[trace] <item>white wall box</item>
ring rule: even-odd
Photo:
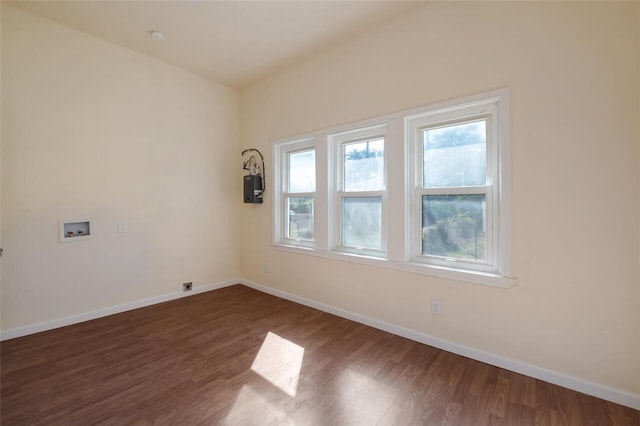
[[[60,242],[80,241],[92,238],[91,230],[92,230],[91,220],[84,220],[59,220],[59,238]]]

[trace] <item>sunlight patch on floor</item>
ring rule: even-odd
[[[397,395],[392,388],[380,378],[374,378],[376,373],[369,373],[361,372],[351,368],[347,368],[336,377],[333,387],[334,392],[332,397],[335,401],[332,411],[335,417],[332,422],[336,424],[363,425],[376,424],[382,418],[393,402]]]
[[[304,348],[285,339],[269,331],[250,369],[258,374],[291,397],[295,397],[303,359],[304,355]]]
[[[260,391],[253,389],[251,386],[244,384],[240,390],[233,405],[230,409],[228,414],[221,424],[226,425],[233,425],[278,424],[282,424],[286,417],[285,411],[279,408],[277,404],[269,400],[268,394],[264,396]]]

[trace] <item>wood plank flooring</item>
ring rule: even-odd
[[[0,420],[2,425],[327,425],[640,425],[640,412],[446,352],[238,285],[1,343],[1,371]]]

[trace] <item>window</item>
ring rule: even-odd
[[[411,194],[411,204],[416,206],[414,216],[410,220],[411,261],[441,267],[500,274],[505,270],[505,264],[500,261],[505,248],[501,246],[501,233],[505,232],[506,224],[501,222],[501,205],[505,203],[501,198],[500,144],[505,137],[499,121],[499,96],[441,109],[433,110],[407,117],[408,149],[414,154],[408,167],[414,170]]]
[[[378,126],[367,129],[360,129],[330,136],[337,154],[335,165],[336,196],[334,203],[335,214],[334,231],[335,249],[342,251],[384,257],[385,249],[384,203],[385,193],[384,126]]]
[[[313,246],[315,239],[315,224],[314,220],[316,179],[316,169],[315,148],[307,143],[302,142],[286,147],[282,152],[282,187],[280,203],[281,218],[280,231],[280,242],[294,245]]]
[[[304,250],[308,254],[507,288],[516,282],[510,276],[510,205],[508,123],[508,90],[497,91],[420,108],[320,132],[301,140],[274,143],[275,178],[274,211],[274,243],[283,250]]]

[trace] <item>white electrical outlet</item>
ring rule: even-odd
[[[441,301],[437,300],[431,300],[431,312],[433,315],[440,316],[443,314],[443,305]]]

